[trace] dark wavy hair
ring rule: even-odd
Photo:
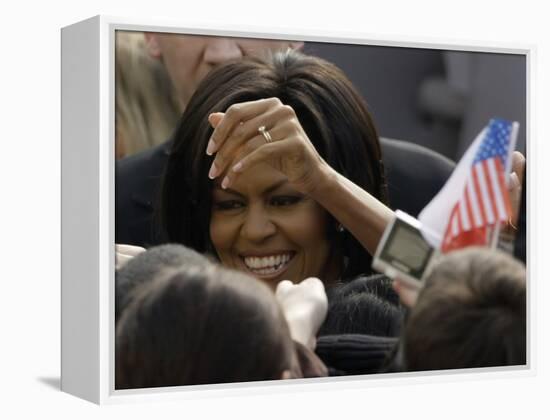
[[[198,251],[215,253],[209,235],[210,214],[213,182],[207,176],[213,157],[205,155],[206,145],[213,131],[206,118],[213,112],[224,112],[233,104],[276,96],[284,104],[292,107],[310,140],[322,158],[334,169],[381,201],[387,203],[387,190],[378,135],[365,102],[341,70],[327,61],[291,50],[270,54],[261,58],[248,58],[224,65],[212,71],[200,84],[183,114],[175,134],[173,148],[164,174],[161,201],[161,221],[170,241],[182,243]],[[345,263],[341,279],[349,279],[363,273],[371,273],[371,256],[349,232],[338,234],[336,229],[337,223],[333,218],[327,225],[327,235],[332,244],[340,246]]]

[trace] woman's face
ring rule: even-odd
[[[213,201],[210,226],[210,234],[211,240],[221,261],[225,266],[243,271],[253,275],[274,288],[279,281],[287,279],[297,283],[308,277],[318,277],[326,284],[336,280],[339,274],[339,257],[331,253],[331,248],[327,235],[328,215],[315,201],[292,188],[285,176],[267,164],[258,164],[240,175],[228,190],[223,190],[219,184],[223,176],[218,177],[213,189]]]

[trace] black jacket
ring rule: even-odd
[[[166,242],[166,235],[162,232],[158,213],[160,206],[161,179],[169,156],[172,142],[169,141],[163,144],[118,161],[115,170],[115,243],[126,244],[148,247]]]

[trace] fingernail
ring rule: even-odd
[[[233,166],[232,170],[235,172],[239,172],[241,170],[243,166],[241,162],[238,162],[237,164]]]
[[[221,184],[222,189],[226,189],[229,184],[229,180],[227,176],[225,176]]]
[[[217,173],[217,168],[214,162],[212,164],[208,175],[210,179],[214,179],[216,177]]]
[[[211,138],[208,143],[206,151],[207,155],[212,155],[215,150],[215,143],[212,138]]]

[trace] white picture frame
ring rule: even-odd
[[[116,30],[132,30],[228,36],[235,36],[389,46],[429,48],[526,55],[527,89],[526,147],[528,154],[532,154],[530,140],[531,108],[530,84],[534,46],[438,43],[417,39],[366,38],[361,34],[325,33],[321,35],[298,30],[283,34],[276,29],[254,27],[246,28],[203,26],[199,28],[175,22],[97,16],[62,29],[62,254],[61,389],[66,392],[98,404],[194,397],[206,393],[210,396],[252,393],[270,393],[313,389],[326,390],[344,381],[350,388],[370,386],[391,385],[397,378],[404,383],[420,383],[427,374],[434,380],[448,381],[449,375],[460,375],[461,380],[483,375],[494,377],[526,376],[532,374],[530,315],[528,318],[528,356],[526,367],[466,370],[452,372],[387,374],[366,376],[275,381],[256,383],[207,385],[144,390],[114,390],[114,98],[114,36]],[[534,311],[530,287],[528,287],[528,316]]]

